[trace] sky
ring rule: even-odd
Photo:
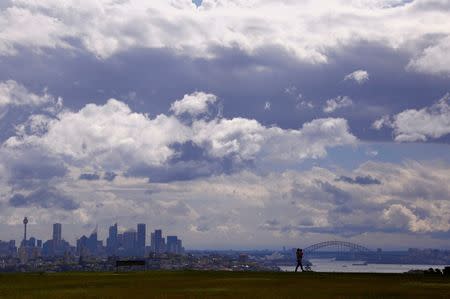
[[[450,248],[450,0],[206,0],[193,2],[189,0],[0,0],[0,240],[21,239],[23,216],[29,217],[28,232],[37,238],[50,239],[52,222],[63,223],[63,237],[72,243],[98,226],[101,239],[106,239],[107,227],[118,221],[121,230],[131,229],[139,222],[146,223],[148,232],[161,227],[164,233],[179,235],[187,248],[224,249],[252,249],[308,246],[326,240],[346,240],[374,248]]]

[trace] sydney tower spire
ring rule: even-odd
[[[28,220],[26,216],[23,220],[24,228],[24,240],[23,238],[24,243],[24,245],[27,239],[27,228]]]

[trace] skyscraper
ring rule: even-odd
[[[177,252],[178,254],[178,240],[177,236],[167,236],[167,252],[176,254]]]
[[[182,241],[183,240],[179,239],[177,241],[177,253],[180,254],[184,254],[184,249],[182,245]]]
[[[62,239],[62,225],[59,223],[54,223],[53,226],[53,241],[56,243],[60,242]]]
[[[151,234],[150,246],[151,252],[155,253],[155,234],[153,231]]]
[[[137,240],[136,244],[137,250],[139,255],[143,255],[145,254],[146,236],[146,224],[141,223],[137,225]]]
[[[95,228],[95,230],[90,234],[89,238],[83,235],[80,239],[77,240],[77,253],[81,256],[85,256],[92,255],[94,256],[98,254],[100,249],[102,248],[102,241],[98,240],[97,228]]]
[[[154,233],[153,238],[154,244],[152,244],[152,248],[153,248],[155,253],[162,253],[163,251],[163,245],[162,230],[158,229],[160,230],[155,230]]]
[[[109,235],[107,241],[107,249],[109,254],[115,254],[119,244],[117,239],[118,237],[118,226],[116,222],[114,225],[109,227]]]
[[[125,251],[125,254],[129,256],[137,254],[136,253],[136,243],[137,235],[136,231],[133,230],[129,230],[123,233],[123,247]]]

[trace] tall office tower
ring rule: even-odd
[[[157,253],[162,253],[163,251],[163,245],[164,247],[162,235],[162,230],[159,229],[154,231],[154,252]]]
[[[136,243],[137,235],[136,231],[132,230],[129,230],[123,233],[123,247],[125,250],[126,255],[135,255],[136,251]]]
[[[177,247],[178,249],[178,240],[177,236],[167,236],[167,246],[166,250],[168,253],[172,253],[177,254],[178,252]]]
[[[155,235],[153,231],[151,234],[150,246],[151,252],[153,252],[154,254],[155,250]]]
[[[37,240],[37,246],[38,248],[42,248],[42,240]]]
[[[23,246],[26,246],[27,234],[27,228],[28,220],[26,216],[23,220],[24,228],[24,236],[22,244],[23,242]]]
[[[93,255],[97,255],[99,247],[98,234],[98,229],[97,226],[86,241],[86,246],[89,251],[89,253]]]
[[[118,234],[117,237],[117,248],[123,247],[123,234]]]
[[[184,254],[184,249],[182,245],[182,241],[183,240],[179,239],[177,241],[177,253],[180,254]]]
[[[107,240],[107,249],[109,254],[115,254],[116,251],[118,247],[118,239],[117,241],[118,235],[118,226],[116,222],[114,225],[109,227],[109,236]]]
[[[55,243],[61,241],[62,239],[62,225],[59,223],[54,223],[53,226],[53,240]]]
[[[137,225],[137,241],[136,243],[138,254],[143,256],[145,254],[146,236],[146,224],[143,224],[141,223]]]

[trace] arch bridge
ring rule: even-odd
[[[366,247],[365,247],[361,245],[349,242],[341,241],[327,241],[325,242],[318,243],[307,247],[304,249],[305,254],[312,254],[317,252],[321,249],[326,248],[336,248],[338,252],[342,252],[347,251],[355,253],[360,253],[362,254],[371,253],[372,251]]]

